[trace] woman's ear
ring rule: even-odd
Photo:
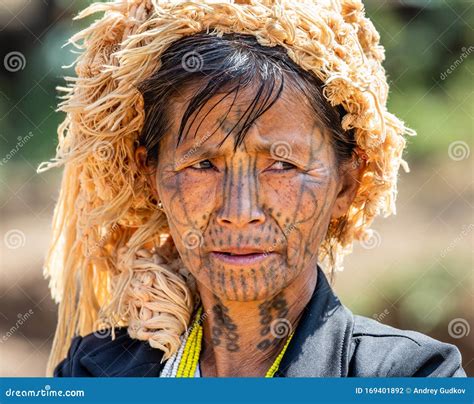
[[[366,155],[363,153],[357,152],[350,161],[346,163],[341,167],[340,182],[340,188],[333,206],[333,209],[331,215],[331,219],[336,219],[346,215],[355,197],[360,184],[361,177],[366,167]]]
[[[143,174],[153,193],[153,195],[157,200],[160,200],[156,182],[156,167],[153,167],[147,163],[147,150],[143,145],[139,145],[135,151],[135,158],[138,168]]]

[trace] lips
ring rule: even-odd
[[[222,250],[216,251],[212,251],[210,254],[212,259],[214,259],[226,264],[235,265],[250,265],[259,263],[267,259],[277,253],[270,250],[264,250],[256,248],[250,247],[246,247],[244,248],[229,248]]]

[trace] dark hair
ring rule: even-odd
[[[160,141],[171,125],[167,114],[170,100],[188,85],[201,85],[191,99],[181,121],[177,139],[177,145],[194,122],[195,118],[188,122],[194,114],[198,113],[211,98],[219,94],[224,94],[216,105],[228,96],[234,95],[231,109],[240,91],[250,86],[255,89],[255,95],[245,112],[226,137],[233,133],[235,137],[235,149],[241,143],[253,122],[273,105],[280,96],[285,85],[289,82],[310,103],[315,113],[315,121],[321,123],[328,130],[338,164],[351,158],[353,150],[356,145],[352,131],[344,131],[341,126],[341,119],[344,113],[343,107],[332,107],[322,95],[323,83],[317,77],[303,69],[290,59],[285,48],[280,46],[270,47],[260,45],[254,35],[226,34],[220,36],[204,33],[180,38],[162,53],[160,68],[138,87],[144,97],[145,119],[139,142],[147,148],[147,163],[157,162]]]

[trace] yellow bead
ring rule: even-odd
[[[294,333],[291,333],[291,334],[287,340],[282,350],[275,360],[270,368],[267,372],[265,376],[270,378],[273,377],[277,370],[287,348],[292,338]]]
[[[203,329],[199,322],[199,318],[201,317],[202,309],[202,305],[198,310],[185,346],[182,357],[179,364],[176,377],[193,377],[195,373],[199,360],[202,344]],[[279,367],[281,361],[293,336],[294,332],[293,331],[288,338],[282,350],[278,355],[273,363],[267,372],[265,376],[270,378],[274,376]]]
[[[177,372],[176,377],[193,377],[197,364],[197,360],[194,359],[199,357],[200,348],[201,342],[202,332],[202,328],[199,323],[199,319],[201,315],[202,311],[202,306],[198,310],[186,343],[181,360],[180,361]]]

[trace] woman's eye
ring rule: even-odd
[[[272,164],[270,168],[272,170],[282,171],[285,170],[290,170],[296,168],[296,166],[288,162],[284,161],[274,161],[276,162]]]
[[[191,166],[190,167],[197,170],[203,170],[210,169],[214,168],[214,165],[208,160],[205,160],[198,162]]]

